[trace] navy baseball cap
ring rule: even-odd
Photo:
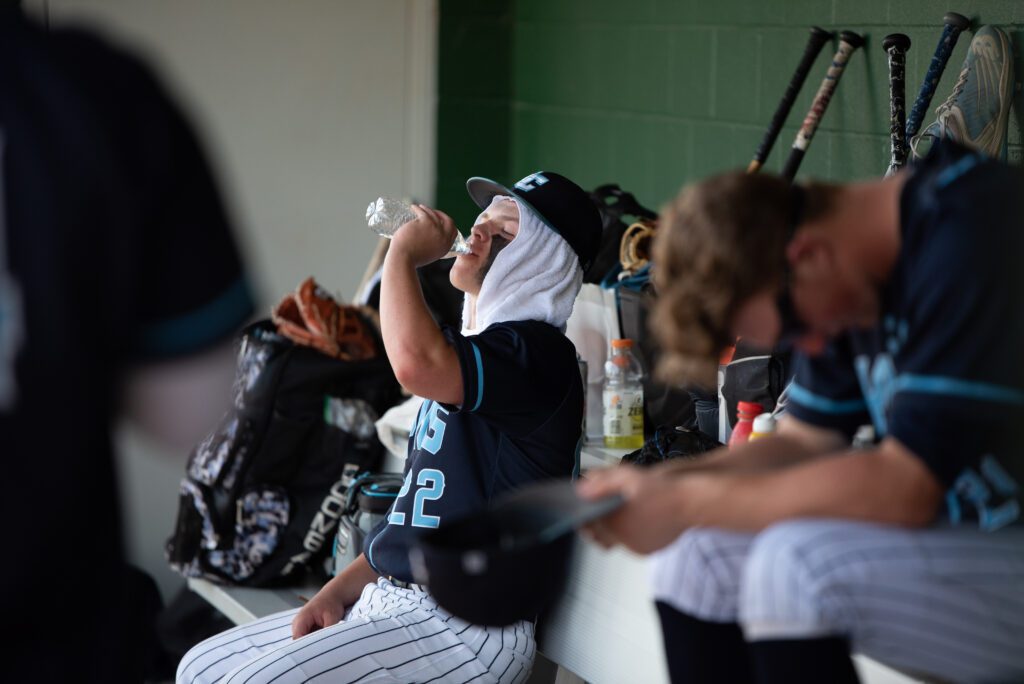
[[[494,181],[480,177],[472,177],[466,183],[468,194],[481,209],[486,209],[496,195],[514,196],[527,205],[550,228],[560,235],[574,250],[584,271],[590,266],[599,248],[602,231],[602,222],[596,206],[585,191],[566,177],[553,172],[539,171],[526,176],[509,189]]]
[[[557,479],[533,483],[499,497],[484,509],[462,516],[426,533],[410,551],[410,562],[416,582],[426,585],[439,605],[454,615],[474,624],[502,627],[523,619],[532,619],[544,612],[562,595],[568,573],[574,542],[573,532],[581,526],[613,511],[623,504],[622,496],[614,495],[590,501],[579,498],[573,480]]]

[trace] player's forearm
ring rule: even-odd
[[[694,504],[689,510],[686,526],[705,525],[744,530],[759,530],[782,520],[805,517],[832,517],[908,526],[920,526],[933,521],[943,494],[934,478],[916,457],[881,448],[863,451],[851,451],[807,460],[790,467],[764,471],[722,471],[697,474],[686,484]]]
[[[122,411],[131,421],[167,446],[185,452],[208,432],[215,417],[227,410],[234,369],[235,348],[233,342],[227,341],[217,347],[191,357],[135,368],[126,377],[122,391]]]
[[[450,347],[430,314],[425,302],[414,264],[400,253],[389,252],[384,262],[381,291],[380,312],[382,337],[389,360],[400,382],[411,377],[428,366],[437,364],[446,353],[451,353]],[[406,387],[415,393],[415,388]]]
[[[818,455],[803,444],[791,438],[775,435],[732,447],[722,447],[696,459],[677,459],[667,462],[663,467],[667,473],[673,474],[700,471],[758,472],[790,466]]]
[[[376,581],[379,575],[370,565],[364,554],[360,554],[357,558],[326,584],[321,590],[329,595],[332,600],[347,608],[357,601],[366,585]]]

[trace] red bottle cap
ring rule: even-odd
[[[755,402],[739,401],[737,407],[738,413],[751,415],[751,417],[758,415],[763,412],[761,403]]]

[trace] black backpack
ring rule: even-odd
[[[193,451],[182,483],[176,529],[165,547],[170,566],[187,577],[204,577],[218,582],[262,586],[288,582],[316,563],[331,549],[337,522],[345,503],[347,486],[359,472],[377,470],[383,451],[373,424],[382,412],[400,401],[401,393],[378,337],[376,358],[364,361],[342,361],[279,336],[270,321],[261,321],[244,330],[238,360],[233,408]]]
[[[645,285],[626,287],[615,285],[619,327],[623,337],[632,339],[638,344],[635,349],[645,366],[644,389],[644,428],[646,437],[651,437],[659,426],[675,426],[688,424],[692,421],[693,405],[688,393],[681,389],[661,383],[652,376],[660,354],[660,349],[647,327],[647,316],[655,298],[646,280],[648,276],[645,269],[639,279],[645,281]],[[621,189],[617,184],[605,184],[594,189],[589,195],[597,208],[602,221],[602,237],[599,252],[592,265],[584,275],[584,283],[600,283],[606,287],[615,282],[613,277],[620,267],[620,249],[623,236],[628,228],[626,217],[653,221],[658,218],[657,213],[641,205],[634,195]]]
[[[629,225],[623,218],[630,215],[637,219],[657,219],[657,213],[641,205],[631,193],[624,191],[616,184],[606,184],[598,187],[588,194],[597,208],[602,222],[602,235],[598,252],[591,265],[584,274],[583,283],[599,284],[619,262],[620,247],[623,236]]]
[[[650,438],[658,427],[691,426],[695,424],[694,404],[690,394],[685,388],[661,382],[655,378],[654,373],[661,355],[661,349],[648,327],[648,318],[656,297],[648,288],[642,291],[621,287],[616,290],[620,329],[623,336],[636,341],[636,348],[644,364],[645,375],[643,379],[644,397],[644,436]]]
[[[725,366],[723,383],[720,390],[724,398],[728,413],[727,417],[730,427],[735,427],[737,420],[737,408],[740,401],[760,403],[763,412],[773,411],[779,398],[792,376],[790,369],[791,354],[788,352],[759,349],[740,340],[737,344],[732,360]]]
[[[688,389],[695,406],[696,425],[703,433],[716,439],[727,440],[738,420],[737,411],[739,401],[760,403],[762,412],[773,412],[785,388],[792,377],[790,352],[784,351],[767,351],[750,345],[741,340],[736,345],[731,361],[727,364],[719,367],[719,388],[717,393],[714,389],[693,387]],[[720,416],[723,405],[726,412],[724,417]]]

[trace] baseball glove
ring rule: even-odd
[[[624,272],[633,273],[641,269],[650,261],[652,243],[656,230],[656,222],[642,218],[628,227],[624,233],[620,245],[620,262]]]
[[[272,319],[281,334],[298,344],[312,347],[330,356],[348,361],[356,361],[374,358],[377,354],[375,338],[360,315],[358,307],[338,304],[336,300],[311,277],[301,283],[294,293],[287,294],[272,312]]]

